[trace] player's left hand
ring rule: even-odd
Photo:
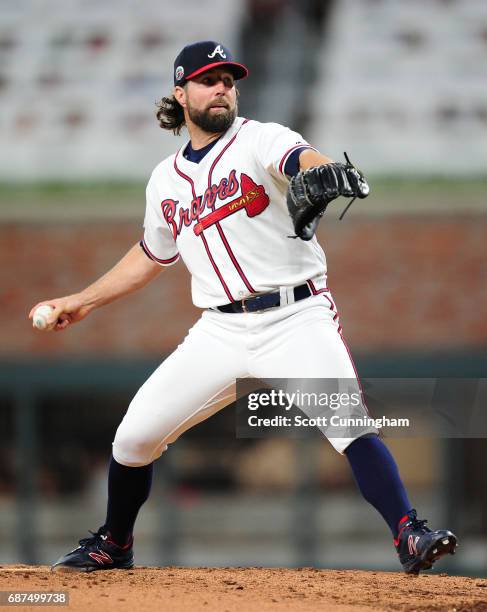
[[[308,169],[300,172],[291,179],[288,189],[287,204],[290,215],[292,219],[296,236],[306,241],[313,237],[321,217],[324,213],[329,203],[340,196],[349,197],[353,199],[342,214],[341,219],[355,198],[366,198],[370,191],[369,186],[364,176],[350,161],[345,152],[346,164],[334,162]]]

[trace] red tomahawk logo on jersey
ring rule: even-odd
[[[262,213],[269,204],[270,201],[263,185],[258,185],[248,176],[242,173],[240,181],[242,195],[208,214],[200,220],[194,227],[194,233],[198,236],[207,228],[225,218],[245,208],[248,217],[254,217]]]

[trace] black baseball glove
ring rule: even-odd
[[[345,152],[346,164],[335,162],[301,171],[291,179],[288,189],[287,198],[287,206],[292,219],[296,236],[305,241],[311,240],[315,232],[321,217],[324,213],[328,204],[339,196],[349,197],[353,198],[339,218],[342,219],[346,211],[356,198],[365,198],[369,193],[370,189],[364,176],[350,161]]]

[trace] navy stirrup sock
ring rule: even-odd
[[[378,436],[373,435],[357,439],[346,449],[345,453],[349,461],[356,481],[363,496],[382,516],[390,527],[394,538],[397,538],[399,521],[408,513],[411,507],[405,488],[400,477],[396,462],[388,449]]]
[[[128,467],[118,463],[111,456],[108,478],[108,498],[106,522],[104,526],[110,533],[112,540],[122,547],[130,542],[136,518],[140,508],[149,496],[152,482],[153,463],[140,467]]]

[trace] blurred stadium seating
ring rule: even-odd
[[[326,28],[326,39],[320,51],[319,78],[313,91],[310,133],[335,157],[341,156],[343,143],[352,143],[355,158],[366,161],[368,172],[402,174],[485,173],[487,113],[487,4],[484,0],[409,0],[341,0],[335,4]]]
[[[187,0],[177,3],[166,0],[149,0],[139,3],[128,0],[96,2],[91,0],[39,2],[35,0],[5,0],[1,7],[0,38],[0,102],[2,109],[0,128],[1,138],[9,145],[0,149],[0,180],[97,179],[117,178],[122,179],[145,178],[159,161],[174,150],[173,135],[157,129],[154,102],[171,91],[173,61],[180,49],[190,41],[203,38],[223,40],[235,50],[244,3],[221,0]]]

